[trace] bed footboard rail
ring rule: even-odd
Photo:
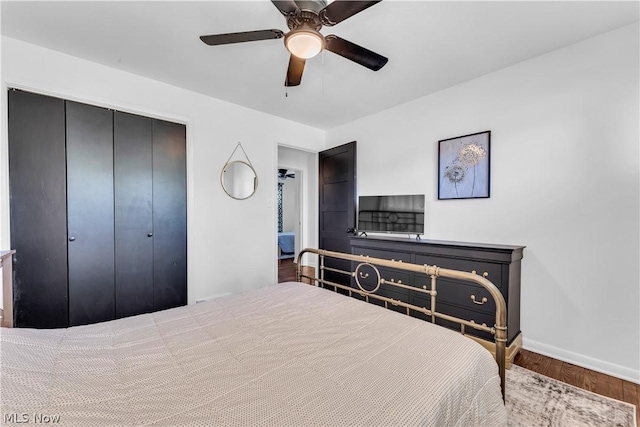
[[[349,296],[355,293],[363,296],[367,300],[373,298],[395,306],[405,307],[407,316],[411,314],[411,310],[430,316],[433,324],[437,318],[459,324],[463,333],[466,327],[487,332],[494,336],[496,351],[495,357],[498,364],[503,400],[505,396],[505,377],[507,332],[506,319],[506,304],[503,296],[499,289],[490,281],[484,277],[474,273],[442,268],[435,265],[421,265],[392,260],[383,259],[310,248],[306,248],[298,254],[296,276],[298,282],[305,278],[323,287],[327,285],[332,287],[336,290],[341,289],[348,292]],[[483,287],[488,291],[495,303],[495,322],[493,326],[476,323],[472,320],[460,318],[443,313],[437,311],[437,281],[439,277],[471,282]],[[382,284],[428,295],[431,303],[429,308],[421,307],[399,300],[376,294]],[[377,267],[389,268],[397,270],[428,275],[431,280],[430,286],[416,287],[393,280],[385,280]],[[319,267],[315,277],[302,273],[302,257],[306,254],[318,254]],[[350,272],[336,268],[328,267],[325,262],[325,258],[349,261],[355,266]],[[341,284],[325,279],[325,271],[331,272],[349,277],[349,282],[354,286]],[[374,273],[376,279],[372,289],[368,289],[361,283],[361,279],[369,278],[369,274],[361,271],[366,268]]]

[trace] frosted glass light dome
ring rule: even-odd
[[[285,45],[288,51],[295,56],[304,59],[312,58],[321,52],[324,46],[324,38],[317,31],[302,29],[304,30],[296,30],[289,33],[285,38]]]

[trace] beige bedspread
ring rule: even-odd
[[[506,425],[506,413],[501,399],[497,367],[490,354],[473,341],[444,328],[318,288],[297,283],[285,283],[194,305],[92,325],[55,330],[1,329],[1,425],[27,419],[32,423],[48,419],[65,426],[214,425],[359,425],[494,426]]]

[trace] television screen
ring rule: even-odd
[[[425,201],[424,195],[396,195],[392,196],[360,196],[358,208],[358,231],[373,232],[420,234],[424,234],[424,223]]]

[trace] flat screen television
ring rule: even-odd
[[[399,233],[414,234],[424,234],[425,195],[390,195],[388,196],[359,196],[358,211],[358,226],[357,231],[364,232]]]

